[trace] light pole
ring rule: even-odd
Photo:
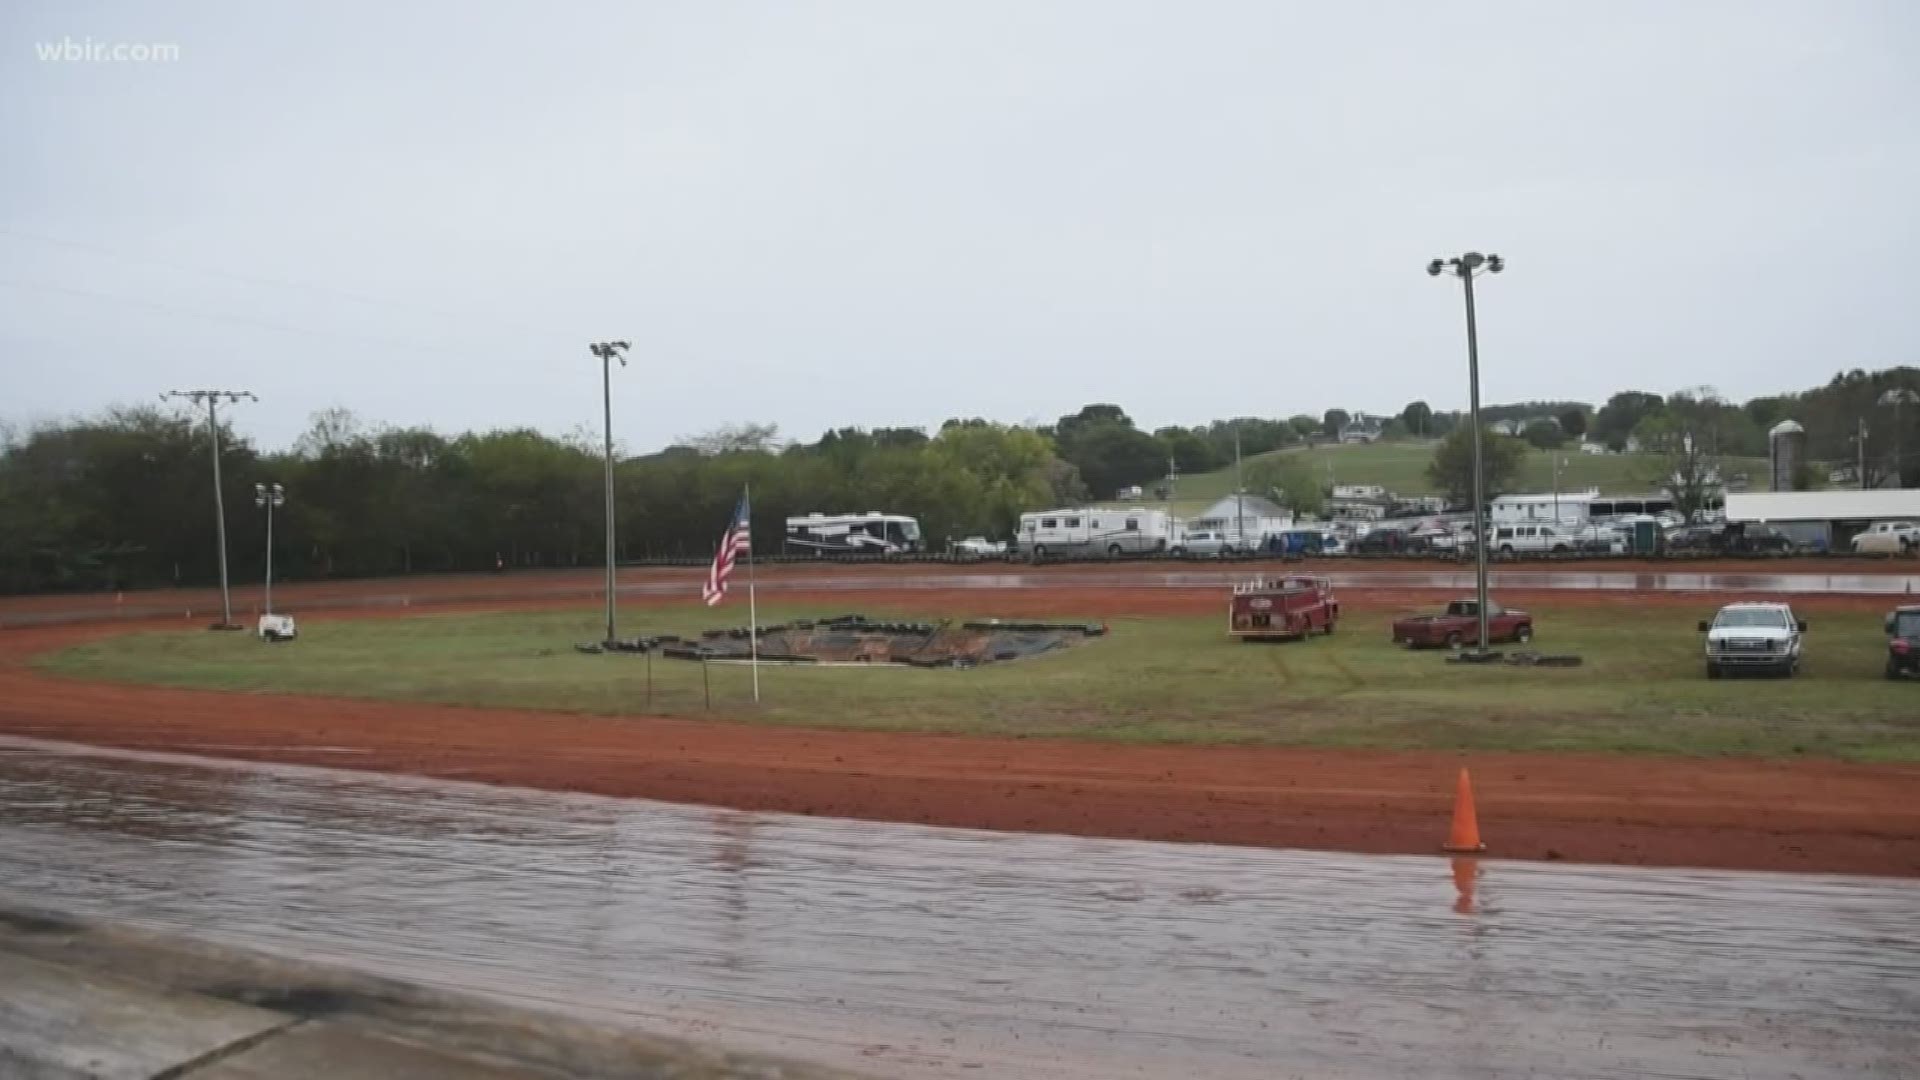
[[[272,579],[273,529],[273,511],[285,503],[285,494],[283,486],[277,482],[270,485],[263,483],[255,483],[255,506],[266,511],[266,553],[263,613],[270,616],[273,612],[271,589]]]
[[[1911,389],[1902,387],[1889,389],[1882,394],[1878,400],[1881,405],[1891,404],[1894,410],[1894,487],[1903,488],[1903,459],[1901,417],[1901,408],[1903,404],[1920,404],[1920,394]]]
[[[624,367],[627,362],[623,353],[631,347],[627,341],[591,342],[589,351],[603,361],[603,395],[605,494],[606,596],[606,629],[604,643],[610,646],[616,641],[615,614],[616,566],[613,450],[611,432],[610,366],[616,358]]]
[[[1485,517],[1486,510],[1482,448],[1483,432],[1480,417],[1480,396],[1473,280],[1477,274],[1498,273],[1505,269],[1502,256],[1468,252],[1456,257],[1432,259],[1427,266],[1428,275],[1437,277],[1447,272],[1461,279],[1464,293],[1469,367],[1470,399],[1469,421],[1472,431],[1472,491],[1474,520],[1478,638],[1474,654],[1486,656],[1489,628],[1487,562],[1488,535]]]
[[[206,407],[212,446],[214,495],[216,514],[216,531],[218,547],[218,565],[222,599],[223,617],[217,629],[235,629],[232,619],[225,530],[223,493],[221,489],[220,436],[217,417],[217,404],[223,398],[230,403],[236,403],[243,398],[257,403],[258,397],[249,391],[200,389],[184,391],[167,391],[160,396],[163,402],[172,399],[183,399]]]

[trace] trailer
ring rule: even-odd
[[[1229,606],[1228,633],[1245,641],[1271,641],[1305,637],[1317,631],[1329,635],[1335,632],[1339,616],[1339,607],[1329,580],[1323,577],[1291,575],[1277,579],[1259,579],[1234,586]]]
[[[1022,513],[1012,549],[1036,560],[1060,556],[1093,554],[1117,557],[1165,551],[1174,544],[1175,523],[1166,511],[1130,507],[1124,509],[1072,508]]]
[[[870,511],[862,514],[828,514],[816,513],[787,518],[784,542],[786,552],[792,554],[905,554],[921,551],[921,534],[918,520],[909,516]]]

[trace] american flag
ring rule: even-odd
[[[750,516],[748,496],[743,492],[732,521],[723,538],[702,588],[703,601],[710,606],[718,604],[725,598],[728,579],[738,557],[751,553]]]

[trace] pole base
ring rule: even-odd
[[[1499,662],[1503,660],[1504,654],[1498,651],[1464,651],[1448,655],[1447,662],[1458,664],[1490,664]]]
[[[209,625],[208,628],[211,631],[243,631],[247,628],[239,624],[223,622],[217,622]]]

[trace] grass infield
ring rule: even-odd
[[[1349,612],[1335,636],[1285,644],[1240,644],[1223,634],[1223,616],[1113,619],[1111,635],[1049,656],[967,670],[762,667],[763,703],[752,704],[746,667],[652,659],[650,697],[646,659],[632,654],[583,655],[571,643],[599,637],[597,612],[502,613],[304,623],[297,643],[270,646],[243,635],[185,631],[144,632],[108,638],[37,659],[41,669],[74,678],[263,693],[287,692],[496,707],[715,718],[779,725],[1061,737],[1151,743],[1243,743],[1348,747],[1812,756],[1885,761],[1920,761],[1920,684],[1883,680],[1884,639],[1877,614],[1827,615],[1814,621],[1800,678],[1706,680],[1689,611],[1535,607],[1539,651],[1582,653],[1585,665],[1569,669],[1450,665],[1439,652],[1410,652],[1389,644],[1385,611]],[[622,634],[693,633],[727,619],[692,605],[635,609],[621,619]],[[839,613],[764,606],[762,622]],[[866,614],[926,620],[968,613],[867,609]],[[707,710],[703,675],[711,678],[712,711]]]

